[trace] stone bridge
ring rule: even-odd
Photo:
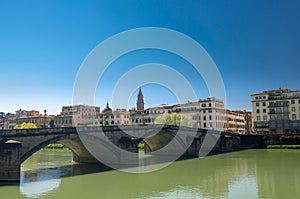
[[[52,143],[62,143],[73,152],[73,160],[79,162],[93,163],[99,161],[92,155],[94,150],[101,156],[106,156],[115,163],[122,164],[122,161],[127,162],[129,160],[123,160],[118,151],[112,146],[115,146],[128,152],[136,152],[130,154],[128,158],[138,158],[138,142],[145,142],[145,152],[148,153],[161,149],[174,139],[175,145],[168,150],[168,155],[176,154],[180,149],[184,150],[184,156],[198,156],[200,148],[205,136],[209,135],[212,140],[217,142],[211,152],[220,152],[233,150],[241,146],[241,138],[239,135],[226,133],[219,134],[207,133],[208,130],[164,125],[156,125],[138,126],[131,126],[116,126],[94,127],[71,127],[57,128],[5,130],[0,131],[0,180],[13,180],[18,181],[20,174],[20,165],[33,154],[43,148]],[[186,136],[176,136],[179,129]],[[185,146],[188,138],[190,140],[191,146]],[[101,145],[103,147],[95,149],[91,146]]]

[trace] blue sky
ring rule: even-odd
[[[299,75],[300,71],[300,25],[299,20],[300,1],[285,1],[238,1],[181,1],[177,0],[151,1],[77,1],[55,0],[30,0],[26,1],[0,0],[0,69],[1,73],[0,84],[0,110],[6,112],[13,112],[19,108],[42,110],[47,109],[49,113],[57,113],[63,105],[70,105],[72,101],[73,84],[81,64],[87,55],[102,41],[120,32],[135,28],[146,27],[162,27],[172,29],[184,33],[198,42],[205,48],[218,67],[224,82],[227,98],[227,108],[251,110],[250,94],[270,89],[283,88],[300,89]],[[111,101],[111,91],[119,77],[135,66],[151,62],[162,63],[173,67],[189,79],[199,98],[206,98],[209,94],[203,80],[193,72],[188,63],[174,55],[157,50],[143,50],[126,54],[113,63],[99,84],[96,96],[96,104],[103,108],[107,101]],[[163,103],[176,103],[176,97],[168,89],[153,85],[145,85],[143,90],[146,106]],[[130,108],[135,105],[135,92],[125,108]]]

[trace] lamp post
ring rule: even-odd
[[[46,128],[46,116],[47,110],[45,108],[44,113],[44,128]]]

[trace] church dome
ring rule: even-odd
[[[105,114],[109,113],[112,113],[112,110],[109,106],[108,102],[107,101],[106,108],[103,109],[102,113],[107,113]]]

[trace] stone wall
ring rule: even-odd
[[[1,167],[0,174],[0,181],[7,181],[16,182],[20,181],[20,153],[21,143],[13,140],[1,140],[0,143],[0,169]]]

